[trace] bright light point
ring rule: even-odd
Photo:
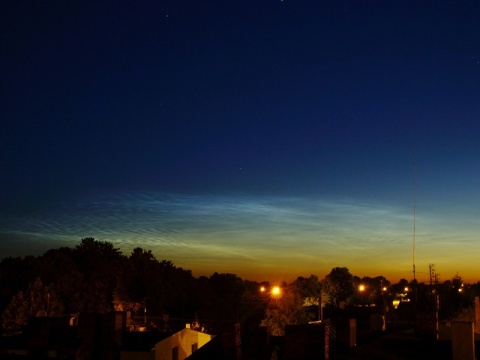
[[[359,285],[359,288],[358,288],[360,292],[363,292],[365,290],[365,286],[363,285]]]
[[[387,289],[387,287],[383,287],[382,290],[382,291],[386,291]]]
[[[260,288],[260,292],[262,292],[262,293],[266,291],[264,290],[266,290],[264,286],[263,286],[261,287]]]
[[[408,286],[407,288],[406,286],[404,289],[405,292],[408,292],[409,290]]]
[[[394,300],[393,301],[393,306],[396,310],[397,309],[400,303],[400,300],[396,299]]]
[[[273,287],[271,292],[273,296],[279,296],[281,294],[281,290],[280,287],[276,286]]]

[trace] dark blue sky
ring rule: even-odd
[[[239,209],[275,204],[275,211],[310,208],[309,201],[316,199],[320,203],[392,208],[407,219],[413,207],[413,169],[416,162],[419,215],[451,223],[447,244],[440,242],[438,254],[429,252],[436,240],[446,234],[427,221],[423,264],[448,262],[447,271],[473,272],[446,258],[455,237],[466,230],[467,253],[478,251],[480,190],[480,4],[474,1],[198,1],[128,1],[76,3],[61,1],[6,1],[0,4],[1,55],[0,142],[1,149],[0,202],[0,249],[5,256],[44,251],[51,244],[73,243],[86,235],[118,243],[127,254],[138,244],[199,273],[210,270],[242,273],[240,252],[251,253],[247,246],[229,251],[231,244],[254,238],[267,249],[282,236],[293,248],[309,225],[316,226],[326,219],[320,215],[307,226],[295,225],[279,232],[268,221],[262,226]],[[182,224],[170,229],[161,215],[152,216],[149,225],[132,222],[127,230],[123,228],[127,216],[143,213],[131,199],[148,199],[168,208],[177,202],[211,216],[229,213],[222,206],[237,210],[229,216],[252,226],[234,238],[222,232],[222,242],[218,242],[218,228],[237,231],[239,222],[193,220],[207,231],[192,234],[185,212],[169,211]],[[373,214],[371,232],[351,238],[335,231],[351,221],[339,215],[333,228],[311,230],[318,247],[311,251],[322,252],[326,245],[322,241],[333,233],[344,249],[362,242],[366,259],[380,248],[386,253],[399,252],[385,245],[369,242],[379,229]],[[239,262],[238,268],[219,268],[175,251],[179,242],[188,248],[198,239],[230,254],[212,261],[217,264]],[[394,236],[403,252],[397,266],[411,270],[411,220],[390,221],[404,231]],[[90,207],[109,220],[98,226],[80,216]],[[334,265],[355,268],[364,260],[338,256]],[[163,228],[133,236],[127,232],[150,226]],[[285,274],[297,270],[294,265],[284,269],[272,260],[271,274],[278,268]],[[64,217],[48,232],[59,208]],[[172,235],[183,231],[191,235],[178,238]],[[347,231],[359,233],[353,223]],[[313,273],[331,265],[322,263]],[[223,204],[211,210],[208,203]],[[280,247],[277,254],[290,252]],[[357,272],[368,271],[360,264]],[[38,224],[48,218],[48,226]]]

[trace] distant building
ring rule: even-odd
[[[23,358],[48,359],[105,360],[115,359],[126,360],[184,360],[213,339],[215,336],[186,327],[176,332],[155,331],[131,332],[127,330],[127,314],[119,312],[112,312],[105,314],[80,314],[77,325],[68,317],[43,317],[31,318],[24,332],[17,336],[2,337],[0,344],[0,358],[6,358],[12,356],[19,359]]]
[[[189,356],[210,341],[215,336],[209,334],[203,333],[189,328],[185,328],[162,340],[155,345],[155,360],[182,360]]]

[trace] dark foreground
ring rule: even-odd
[[[429,337],[415,335],[412,330],[405,330],[381,336],[359,345],[352,349],[347,353],[337,353],[331,358],[345,360],[365,359],[372,360],[403,360],[422,359],[449,360],[453,358],[452,351],[452,343],[448,340],[436,340]],[[480,359],[479,343],[476,341],[476,358]]]

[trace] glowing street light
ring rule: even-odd
[[[276,297],[280,296],[281,292],[281,290],[279,286],[274,286],[271,291],[272,296]]]
[[[366,288],[365,285],[361,284],[360,286],[359,284],[358,290],[361,292],[365,291]]]

